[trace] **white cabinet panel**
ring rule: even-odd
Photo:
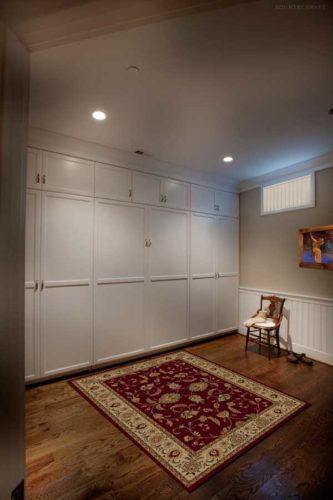
[[[193,214],[191,221],[191,274],[196,276],[209,275],[213,276],[215,271],[214,258],[215,234],[215,218],[211,216]]]
[[[175,344],[181,341],[187,341],[188,289],[186,280],[174,280],[170,281],[161,281],[151,282],[149,289],[148,311],[149,323],[148,327],[149,335],[149,344],[151,348],[155,348]]]
[[[95,293],[94,326],[94,348],[95,362],[105,362],[112,359],[144,351],[145,346],[144,325],[144,283],[118,283],[116,284],[109,284],[97,285]]]
[[[139,206],[122,204],[103,201],[96,201],[95,228],[95,275],[98,281],[104,282],[109,279],[134,278],[140,278],[144,279],[145,271],[145,208]]]
[[[191,338],[199,337],[214,333],[215,329],[215,278],[205,278],[201,279],[191,279],[190,304],[190,334]]]
[[[161,179],[158,177],[153,175],[137,172],[133,172],[133,198],[132,198],[134,202],[150,204],[155,205],[161,205]]]
[[[215,199],[214,190],[204,187],[195,185],[191,185],[191,210],[195,211],[207,213],[215,213],[214,207],[215,203]]]
[[[130,201],[131,197],[131,171],[124,168],[97,163],[95,165],[95,196],[97,197],[113,199],[117,200]]]
[[[231,217],[239,217],[239,198],[238,194],[222,191],[215,191],[215,203],[218,207],[218,214]]]
[[[64,286],[64,287],[45,288],[41,293],[42,307],[42,374],[46,375],[58,373],[90,365],[92,361],[92,300],[91,287],[87,286]]]
[[[42,272],[45,285],[49,282],[60,282],[70,280],[91,280],[92,262],[93,218],[93,201],[87,198],[51,193],[43,193],[42,242]]]
[[[92,265],[93,243],[93,201],[88,198],[52,193],[43,193],[42,239],[42,277],[44,288],[41,292],[41,325],[43,374],[51,374],[89,365],[92,360]]]
[[[28,148],[27,155],[27,165],[26,180],[26,184],[27,188],[41,189],[41,183],[42,179],[41,175],[42,167],[42,151],[37,149],[32,148]]]
[[[144,310],[146,263],[146,254],[149,249],[145,247],[146,215],[146,207],[98,200],[96,204],[95,217],[95,276],[96,280],[95,289],[94,314],[94,350],[95,362],[102,362],[127,355],[143,352],[145,348]]]
[[[188,273],[188,252],[187,248],[188,234],[188,214],[185,212],[176,212],[163,209],[151,208],[150,214],[149,237],[151,241],[151,247],[149,248],[150,270],[150,275],[151,279],[162,277],[169,278],[181,277],[186,278]]]
[[[215,258],[215,263],[216,271],[220,273],[238,273],[238,220],[232,219],[216,218],[216,235]]]
[[[28,190],[26,194],[26,205],[25,268],[25,376],[27,381],[36,378],[39,374],[39,346],[40,342],[39,329],[39,304],[40,294],[38,288],[40,277],[40,220],[41,192],[33,190]]]
[[[216,327],[218,331],[221,331],[234,328],[238,328],[238,276],[224,276],[216,280]]]
[[[94,167],[93,162],[86,160],[49,152],[43,152],[43,189],[50,191],[83,195],[89,196],[93,196],[94,192]]]
[[[182,209],[189,209],[189,185],[183,182],[173,180],[165,179],[163,182],[163,193],[165,196],[165,205],[166,207]]]

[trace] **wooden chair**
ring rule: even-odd
[[[257,323],[247,328],[245,351],[247,351],[249,341],[259,344],[259,353],[261,353],[261,346],[265,344],[268,348],[268,360],[271,356],[271,347],[277,347],[279,357],[280,355],[280,344],[279,333],[280,327],[283,317],[283,308],[285,299],[275,296],[265,296],[261,295],[260,308],[252,317],[254,317],[258,314],[259,310],[266,310],[268,325]],[[270,342],[275,339],[276,343],[275,345]]]

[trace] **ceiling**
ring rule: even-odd
[[[222,180],[242,181],[333,151],[333,116],[327,113],[333,106],[333,35],[331,10],[315,7],[316,1],[311,2],[312,10],[282,9],[283,2],[259,1],[180,17],[77,41],[35,52],[31,56],[31,84],[30,125],[126,151],[142,150],[158,160],[219,175]],[[96,109],[102,109],[108,114],[104,123],[93,120],[90,113]],[[132,65],[140,67],[140,73],[132,76],[126,69]],[[230,154],[235,160],[230,164],[224,164],[220,158]]]

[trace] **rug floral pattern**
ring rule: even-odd
[[[71,385],[138,444],[190,491],[231,460],[236,457],[284,422],[307,406],[304,402],[273,389],[232,371],[184,351],[180,351],[140,362],[131,364],[71,381]]]

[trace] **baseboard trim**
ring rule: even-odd
[[[141,352],[139,354],[121,357],[102,363],[91,365],[88,369],[87,367],[60,373],[50,376],[37,378],[32,380],[26,381],[26,389],[29,389],[50,383],[68,379],[75,375],[82,375],[107,369],[107,368],[120,365],[133,361],[144,359],[155,356],[164,352],[170,352],[203,343],[216,340],[217,338],[238,334],[237,328],[227,329],[222,332],[213,333],[208,337],[188,340],[180,343],[154,349],[149,351]]]

